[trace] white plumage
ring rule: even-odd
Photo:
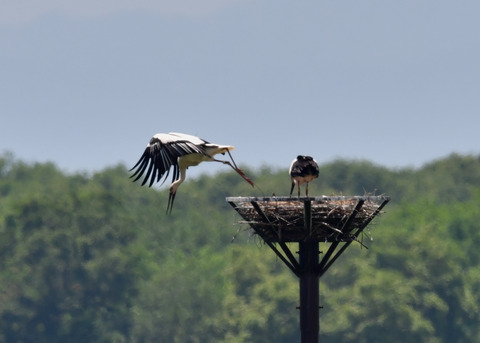
[[[170,193],[167,208],[167,213],[171,212],[177,190],[181,183],[185,180],[186,174],[186,169],[191,166],[195,166],[204,161],[214,161],[229,165],[253,186],[253,182],[237,167],[230,154],[230,150],[234,150],[234,146],[213,144],[206,141],[198,137],[181,133],[160,133],[153,136],[139,160],[131,170],[136,169],[131,178],[135,177],[134,181],[138,180],[144,175],[142,185],[148,183],[150,188],[156,180],[157,183],[164,177],[163,183],[169,175],[171,167],[173,166],[173,173],[172,182],[169,189]],[[225,154],[227,151],[230,156],[234,165],[227,161],[217,160],[213,157],[217,154]]]

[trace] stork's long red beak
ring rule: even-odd
[[[252,180],[246,176],[244,172],[240,169],[237,166],[229,150],[227,150],[228,153],[233,163],[233,164],[232,168],[243,178],[253,187],[254,187],[254,184]]]
[[[176,191],[175,193],[171,192],[169,194],[169,199],[168,201],[166,214],[169,215],[171,214],[173,208],[173,204],[175,199]]]
[[[253,187],[254,187],[254,184],[252,180],[246,176],[244,172],[240,169],[237,167],[235,167],[234,170],[243,178]]]

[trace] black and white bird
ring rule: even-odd
[[[289,173],[292,181],[290,195],[291,196],[296,184],[298,188],[298,197],[300,197],[300,186],[306,182],[306,195],[308,198],[308,184],[312,181],[319,176],[319,170],[317,162],[311,157],[307,156],[300,155],[292,161],[289,169]]]
[[[195,166],[204,161],[214,161],[229,165],[247,181],[253,186],[253,182],[237,167],[230,153],[234,146],[213,144],[195,136],[181,133],[172,133],[167,134],[163,133],[156,134],[152,137],[143,154],[135,165],[130,171],[136,169],[131,178],[135,177],[134,182],[138,180],[144,175],[142,186],[149,182],[149,187],[164,178],[163,183],[169,175],[172,165],[173,167],[173,173],[172,182],[169,188],[170,193],[167,208],[167,213],[171,213],[176,193],[179,186],[185,180],[187,167]],[[232,161],[233,165],[228,161],[215,160],[214,155],[219,154],[225,154],[227,151]]]

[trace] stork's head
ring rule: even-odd
[[[234,148],[233,146],[223,145],[212,144],[208,143],[207,145],[206,143],[206,150],[208,154],[208,155],[213,156],[217,154],[222,154],[222,155],[229,151],[233,150]]]
[[[313,158],[310,156],[302,155],[298,155],[297,158],[297,160],[302,161],[313,161]]]

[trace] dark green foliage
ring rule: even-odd
[[[133,220],[126,213],[126,204],[120,191],[97,181],[102,175],[97,175],[91,180],[78,176],[70,178],[62,175],[51,165],[29,167],[21,164],[14,166],[2,181],[2,185],[12,176],[10,197],[2,198],[2,208],[7,210],[1,214],[0,233],[1,238],[0,265],[1,302],[0,313],[0,338],[6,342],[105,342],[124,341],[128,339],[133,322],[131,307],[138,293],[138,283],[150,273],[146,263],[148,254],[139,246]],[[115,177],[114,172],[107,172],[111,177]]]
[[[168,192],[165,188],[150,189],[131,182],[125,167],[117,166],[92,175],[63,173],[53,164],[26,164],[7,154],[0,158],[0,342],[275,342],[286,343],[298,341],[298,281],[274,254],[244,226],[236,224],[239,220],[224,198],[229,196],[287,195],[291,186],[287,170],[272,170],[266,167],[257,171],[241,166],[259,187],[254,189],[233,171],[190,178],[180,187],[171,217],[165,215]],[[354,243],[321,280],[320,293],[321,302],[320,327],[322,342],[474,342],[480,335],[480,227],[480,157],[452,155],[419,168],[392,170],[364,161],[336,161],[320,166],[320,177],[310,185],[310,195],[339,195],[387,194],[393,197],[384,214],[372,223],[362,237],[369,250]]]

